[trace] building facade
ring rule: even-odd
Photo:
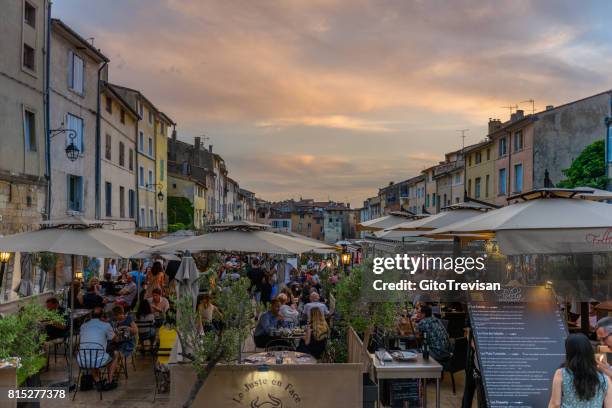
[[[465,177],[467,181],[466,191],[467,197],[493,204],[495,203],[495,197],[493,187],[495,184],[495,162],[493,152],[493,143],[488,139],[480,143],[470,146],[465,149],[466,162]]]
[[[43,51],[46,43],[48,1],[40,0],[7,1],[3,5],[3,22],[0,26],[0,104],[0,142],[3,146],[0,150],[0,234],[4,235],[28,230],[36,228],[47,211],[47,190],[45,106],[44,102],[46,65]]]
[[[129,232],[134,232],[136,227],[137,213],[137,204],[136,151],[135,151],[139,117],[136,111],[106,81],[100,84],[101,90],[100,133],[102,137],[103,152],[101,158],[102,187],[101,192],[102,206],[100,219],[114,223],[114,228]]]
[[[53,19],[51,25],[51,64],[53,68],[50,77],[50,119],[51,135],[49,156],[51,171],[50,202],[52,219],[64,218],[68,215],[77,214],[89,219],[101,218],[101,180],[98,165],[101,144],[97,125],[98,99],[98,87],[101,71],[109,60],[86,40],[58,19]],[[66,149],[71,144],[78,152],[74,160],[67,158]],[[63,129],[54,133],[53,129]]]
[[[193,221],[193,228],[197,230],[201,230],[205,229],[207,222],[206,213],[207,209],[206,196],[206,185],[191,177],[177,174],[172,172],[168,174],[168,194],[172,197],[182,197],[187,198],[193,207],[193,213],[192,217]]]

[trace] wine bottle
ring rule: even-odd
[[[424,361],[429,359],[429,346],[426,332],[424,332],[423,335],[423,340],[422,353]]]

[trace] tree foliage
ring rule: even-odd
[[[222,314],[221,320],[218,325],[218,330],[209,331],[202,333],[198,324],[199,318],[197,310],[193,306],[193,298],[188,294],[179,296],[177,303],[177,329],[183,350],[183,354],[188,356],[198,377],[182,407],[191,407],[204,383],[216,365],[221,362],[229,362],[237,359],[242,342],[250,334],[254,313],[254,308],[249,291],[250,282],[245,278],[236,281],[228,280],[217,282],[211,282],[209,273],[203,273],[201,285],[209,288],[214,304],[218,307]]]
[[[605,144],[603,140],[599,140],[589,145],[588,145],[572,163],[568,169],[563,170],[563,174],[567,177],[558,183],[558,187],[566,188],[585,187],[592,187],[602,189],[606,188],[608,180],[606,174],[605,151]]]
[[[18,383],[21,384],[27,378],[39,372],[42,367],[46,364],[43,348],[46,337],[44,330],[40,330],[40,322],[44,321],[48,324],[55,323],[65,323],[63,319],[58,313],[50,311],[38,303],[28,302],[21,307],[18,313],[8,315],[0,320],[0,359],[5,359],[17,356],[20,360],[20,365],[17,371],[18,377]]]
[[[184,197],[179,197],[169,196],[167,202],[168,222],[171,224],[183,224],[189,227],[193,225],[194,208],[190,201]]]

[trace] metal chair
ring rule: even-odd
[[[155,342],[155,322],[153,321],[136,320],[135,322],[138,328],[138,335],[137,350],[139,347],[143,355],[145,351],[153,351],[153,347]],[[144,341],[149,340],[148,350],[145,349]],[[150,335],[145,336],[146,332]]]
[[[50,358],[52,349],[53,349],[54,360],[54,364],[57,364],[57,360],[58,348],[61,346],[63,349],[63,354],[65,359],[68,366],[68,353],[67,338],[63,337],[52,339],[45,342],[45,346],[47,349],[47,358],[46,369],[48,372],[50,362]]]
[[[77,378],[77,382],[72,400],[74,401],[80,385],[81,379],[83,375],[89,375],[95,369],[100,370],[100,377],[102,380],[105,376],[105,369],[108,370],[108,367],[112,361],[112,356],[107,353],[102,344],[90,342],[86,342],[79,345],[81,346],[77,353],[77,363],[79,368],[79,372]],[[100,400],[102,400],[102,390],[100,386],[99,390]]]
[[[468,341],[466,337],[456,338],[454,341],[454,349],[451,357],[448,362],[444,363],[443,372],[449,372],[451,377],[453,394],[456,394],[456,388],[455,384],[454,373],[465,370],[467,365],[468,351]]]

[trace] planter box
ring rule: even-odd
[[[17,375],[15,367],[8,367],[0,369],[0,388],[10,388],[17,389]],[[17,404],[15,400],[9,402],[5,401],[2,402],[2,407],[11,408],[16,408]]]

